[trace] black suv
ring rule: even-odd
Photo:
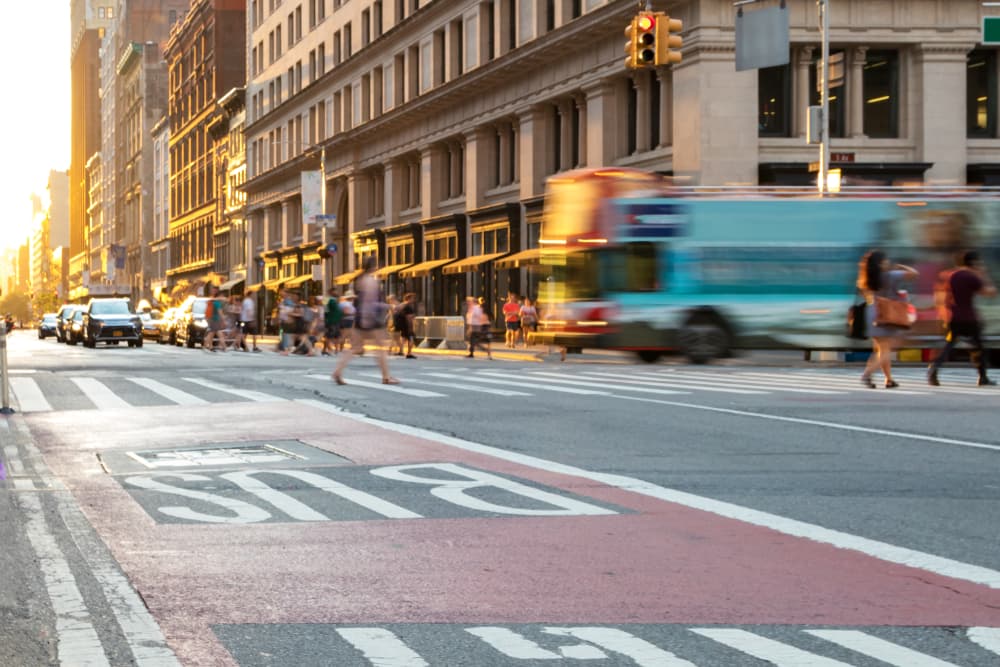
[[[99,342],[116,344],[127,340],[129,347],[141,347],[143,343],[141,318],[131,308],[129,300],[122,298],[96,298],[89,301],[83,316],[83,346],[93,348]]]
[[[207,297],[193,297],[184,302],[176,316],[174,338],[177,345],[185,345],[191,349],[196,345],[203,343],[208,326],[205,316],[207,304],[211,299]]]
[[[56,315],[57,321],[55,334],[58,341],[63,342],[67,342],[70,329],[74,314],[78,310],[82,310],[84,306],[76,304],[66,304],[61,306]]]

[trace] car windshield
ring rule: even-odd
[[[54,323],[56,320],[56,315],[54,314],[47,314],[43,315],[43,322],[48,323]]]
[[[127,301],[102,301],[94,302],[91,307],[91,314],[96,315],[119,314],[130,314],[131,312]]]

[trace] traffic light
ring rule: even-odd
[[[680,63],[682,59],[681,49],[683,44],[683,40],[679,33],[683,30],[682,20],[669,18],[666,14],[658,13],[656,22],[655,61],[655,66],[663,66]]]
[[[637,58],[638,54],[638,45],[636,40],[637,26],[637,18],[633,17],[625,30],[625,35],[627,39],[624,49],[626,55],[625,64],[628,69],[634,69],[638,68]]]
[[[649,67],[655,64],[657,49],[657,16],[652,13],[640,13],[636,18],[636,34],[637,52],[636,59],[638,67]]]

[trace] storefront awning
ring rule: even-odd
[[[440,259],[428,261],[414,265],[400,271],[400,276],[404,278],[421,277],[429,275],[435,269],[451,263],[455,261],[454,259]]]
[[[499,270],[514,269],[524,266],[540,264],[541,248],[533,248],[496,260],[494,267]]]
[[[472,271],[485,263],[497,259],[507,253],[493,253],[495,254],[479,255],[465,258],[448,265],[442,270],[446,274],[454,274]]]
[[[284,283],[284,288],[292,288],[300,286],[304,283],[308,281],[312,280],[312,276],[309,274],[304,275],[289,279]]]
[[[411,263],[403,263],[401,264],[391,265],[380,268],[375,273],[376,278],[383,279],[395,274],[408,267],[411,266]]]
[[[338,275],[333,278],[333,283],[336,285],[348,285],[356,278],[361,275],[362,271],[363,270],[359,269],[358,270]]]
[[[258,283],[247,286],[246,292],[252,292],[259,291],[263,286],[264,288],[264,283]]]
[[[245,279],[241,277],[235,278],[223,283],[219,287],[219,291],[230,291],[235,287],[243,283]]]
[[[263,284],[265,289],[272,290],[277,290],[282,283],[283,285],[284,279],[275,279],[273,280],[265,281]]]

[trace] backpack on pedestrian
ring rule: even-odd
[[[338,300],[334,297],[330,297],[327,302],[324,317],[324,322],[327,327],[338,325],[343,318],[343,311],[339,304]]]

